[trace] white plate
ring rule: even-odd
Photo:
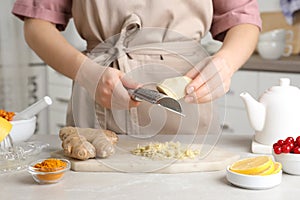
[[[268,189],[276,186],[280,184],[282,179],[282,171],[278,172],[277,174],[273,174],[264,176],[256,175],[246,175],[233,172],[230,170],[229,169],[229,165],[226,170],[228,172],[227,173],[226,177],[228,181],[234,185],[242,188],[259,190],[264,189]]]

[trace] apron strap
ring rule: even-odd
[[[103,66],[110,66],[114,61],[118,62],[119,69],[125,73],[131,72],[131,68],[128,63],[128,58],[125,52],[126,47],[128,42],[133,38],[136,32],[140,30],[141,26],[141,21],[139,17],[135,14],[131,14],[125,21],[122,27],[120,34],[109,39],[103,43],[101,43],[89,53],[87,55],[95,62]],[[137,108],[132,108],[127,111],[126,110],[123,112],[125,120],[126,120],[125,125],[126,133],[137,134],[139,133],[138,119],[138,115]],[[111,111],[99,105],[96,105],[96,111],[98,122],[102,128],[107,129],[107,121],[109,114],[113,114]]]
[[[141,21],[139,17],[135,14],[131,14],[125,21],[123,24],[120,34],[117,35],[110,38],[102,43],[98,44],[93,50],[87,53],[87,54],[93,61],[98,63],[102,65],[103,66],[108,66],[119,58],[125,55],[127,43],[132,39],[137,31],[140,30],[141,26]]]

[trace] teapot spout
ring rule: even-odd
[[[250,122],[251,126],[257,131],[262,131],[263,127],[264,127],[266,114],[266,110],[265,106],[261,103],[255,100],[251,95],[246,92],[244,92],[240,94],[240,96],[243,100],[245,104]]]

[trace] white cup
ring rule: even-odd
[[[294,34],[292,30],[279,29],[275,29],[275,30],[270,31],[260,34],[259,39],[259,41],[279,41],[292,42],[293,40]]]
[[[282,56],[284,56],[286,57],[291,55],[293,47],[292,46],[292,45],[287,44],[283,41],[280,42],[276,41],[259,41],[257,47],[258,52],[261,57],[265,59],[269,59],[274,60],[278,59]]]

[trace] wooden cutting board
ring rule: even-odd
[[[139,144],[141,145],[150,143],[146,141],[125,138],[121,138],[116,147],[116,153],[108,158],[104,159],[90,159],[85,161],[81,161],[70,158],[64,156],[62,150],[51,153],[53,157],[65,157],[71,161],[71,168],[73,171],[96,172],[115,172],[150,173],[179,173],[192,172],[211,171],[222,170],[235,161],[239,159],[240,156],[234,153],[217,147],[213,147],[209,145],[205,145],[193,144],[189,147],[193,149],[200,149],[200,156],[194,159],[174,160],[154,160],[139,156],[133,155],[129,152]],[[183,146],[185,144],[180,141]]]

